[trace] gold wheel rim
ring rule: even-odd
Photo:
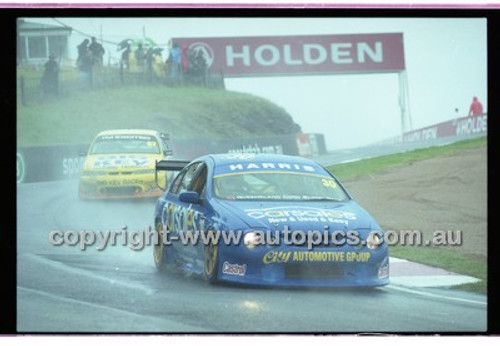
[[[212,276],[215,271],[217,263],[217,245],[211,243],[206,246],[205,251],[205,271],[207,275]]]
[[[155,231],[158,235],[157,241],[154,246],[154,255],[155,265],[159,265],[163,257],[164,252],[163,235],[163,228],[161,223],[158,223],[155,229]]]

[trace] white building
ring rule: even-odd
[[[29,22],[20,18],[17,23],[17,52],[18,62],[25,63],[44,63],[48,58],[50,54],[54,54],[62,61],[67,60],[69,56],[68,39],[72,31],[70,27],[59,26]]]

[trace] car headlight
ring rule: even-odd
[[[250,232],[244,235],[244,243],[247,248],[252,249],[261,244],[261,236],[259,233],[255,232]]]
[[[368,236],[366,240],[366,244],[368,248],[372,250],[376,249],[381,245],[383,240],[382,237],[382,233],[379,231],[372,231]]]

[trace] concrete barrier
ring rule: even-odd
[[[172,139],[169,143],[173,150],[175,158],[179,159],[190,160],[203,155],[211,153],[271,153],[293,155],[314,156],[326,153],[323,134],[303,134],[297,135],[291,134],[277,136],[214,140],[207,139],[191,140],[178,140]],[[79,176],[85,157],[80,155],[88,150],[88,145],[69,145],[63,146],[21,147],[17,149],[17,183],[61,180],[75,178]]]
[[[78,154],[85,151],[89,148],[84,145],[70,145],[68,146],[50,146],[18,148],[16,156],[17,160],[17,183],[28,182],[36,182],[58,180],[62,180],[79,176],[84,157]]]

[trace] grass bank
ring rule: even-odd
[[[457,288],[469,291],[485,294],[487,290],[487,267],[486,256],[477,257],[449,249],[441,248],[394,245],[390,249],[391,256],[401,258],[420,263],[442,268],[457,273],[474,277],[481,279],[478,283],[457,286]],[[331,171],[342,181],[346,181],[373,174],[382,172],[388,169],[403,165],[407,163],[430,158],[451,155],[463,150],[485,147],[487,146],[487,137],[481,137],[473,139],[461,141],[453,144],[423,149],[419,149],[407,152],[360,160],[353,162],[332,165],[327,167]]]
[[[17,145],[21,147],[66,144],[88,144],[99,131],[117,128],[150,128],[169,133],[172,138],[181,139],[209,138],[214,140],[227,138],[265,136],[296,133],[300,128],[283,108],[265,99],[248,94],[233,92],[224,90],[195,87],[168,87],[164,85],[149,85],[145,86],[124,87],[77,93],[35,106],[23,106],[18,103],[17,114]]]
[[[487,146],[487,141],[486,136],[472,139],[461,141],[448,145],[439,146],[428,148],[414,150],[406,152],[381,156],[373,158],[364,159],[357,161],[331,165],[326,167],[340,179],[344,181],[380,172],[386,169],[407,163],[428,158],[446,155],[450,155],[456,153],[457,151],[482,147]]]

